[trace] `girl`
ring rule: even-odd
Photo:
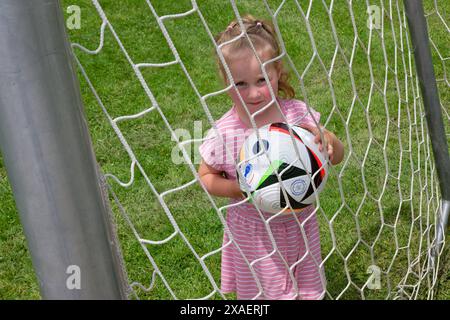
[[[279,216],[266,222],[272,216],[264,212],[262,217],[251,203],[245,202],[237,181],[235,160],[244,140],[252,131],[251,116],[258,127],[274,122],[285,122],[302,126],[313,133],[320,149],[326,147],[332,165],[341,162],[344,152],[343,145],[334,134],[321,127],[324,139],[323,144],[316,123],[319,123],[320,114],[305,105],[302,101],[294,100],[294,91],[287,81],[287,73],[283,68],[282,62],[278,60],[268,63],[265,68],[270,84],[264,78],[261,64],[281,55],[273,27],[270,23],[247,16],[243,18],[244,26],[258,56],[255,55],[246,37],[242,37],[223,46],[221,50],[232,76],[236,89],[233,86],[229,93],[234,106],[215,123],[222,140],[217,135],[216,130],[211,130],[205,141],[199,148],[202,159],[199,169],[199,175],[207,190],[212,195],[231,198],[231,204],[237,204],[228,208],[226,216],[226,229],[231,233],[224,232],[222,255],[221,290],[225,293],[236,292],[239,299],[323,299],[325,292],[325,280],[322,263],[317,219],[312,205],[295,214]],[[218,45],[238,37],[242,33],[238,22],[234,21],[215,38]],[[223,66],[219,61],[220,72],[226,84],[230,85]],[[271,233],[276,244],[274,248],[268,229]],[[276,99],[272,99],[271,88]],[[283,95],[284,99],[278,98],[279,94]]]

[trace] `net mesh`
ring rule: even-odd
[[[222,299],[236,296],[220,292],[220,255],[222,250],[234,242],[222,243],[222,232],[227,232],[225,214],[229,205],[225,199],[212,197],[200,182],[197,169],[200,159],[197,148],[205,139],[206,131],[231,105],[225,94],[228,89],[219,83],[213,56],[216,49],[212,36],[225,28],[233,18],[241,22],[244,12],[272,20],[282,47],[282,57],[290,70],[297,97],[322,114],[321,123],[344,142],[346,153],[342,163],[331,168],[326,188],[318,198],[315,213],[319,221],[323,263],[326,276],[326,299],[401,299],[434,298],[439,288],[445,244],[433,260],[430,253],[435,244],[436,223],[441,199],[426,124],[402,1],[252,1],[240,2],[182,1],[170,4],[153,1],[132,2],[123,12],[124,4],[94,0],[81,8],[87,18],[81,30],[71,32],[75,59],[81,73],[81,86],[97,157],[106,178],[133,297],[151,299]],[[447,65],[449,28],[445,20],[445,2],[427,1],[425,7],[444,119],[449,121]],[[259,261],[247,261],[260,291],[256,299],[265,293],[252,266]],[[286,266],[292,278],[292,266]],[[270,233],[270,221],[265,221],[267,228]]]

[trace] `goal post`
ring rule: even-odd
[[[405,11],[407,19],[414,51],[415,63],[419,82],[422,94],[426,118],[439,182],[442,199],[441,202],[439,221],[436,221],[436,241],[433,255],[437,255],[444,240],[445,234],[448,227],[448,219],[450,211],[450,159],[441,109],[431,53],[426,21],[421,0],[412,0],[410,1],[404,1]]]
[[[103,200],[100,178],[85,118],[78,84],[72,63],[72,52],[65,32],[64,21],[58,0],[6,0],[0,3],[0,146],[31,256],[42,297],[46,299],[125,299],[126,295],[124,274],[121,269],[118,249],[113,233],[106,204]]]

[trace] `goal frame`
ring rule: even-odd
[[[127,299],[126,273],[121,262],[120,249],[115,234],[105,193],[102,189],[102,175],[97,164],[85,118],[79,85],[73,63],[72,50],[66,33],[64,20],[59,0],[2,0],[0,4],[0,11],[5,18],[0,20],[0,131],[0,147],[38,280],[42,297],[46,299]],[[436,232],[436,248],[434,254],[438,253],[446,233],[450,208],[450,161],[444,125],[428,39],[427,26],[421,0],[404,1],[414,53],[416,68],[421,90],[441,194],[440,220]]]

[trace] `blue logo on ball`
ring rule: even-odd
[[[244,169],[244,177],[247,178],[247,177],[251,171],[252,170],[252,166],[251,164],[247,164]]]
[[[258,154],[261,150],[264,151],[264,149],[260,144],[258,140],[253,146],[253,150],[252,150],[254,154]],[[269,141],[265,140],[266,139],[261,139],[262,143],[264,144],[265,150],[269,150]]]
[[[298,196],[303,195],[306,190],[306,184],[304,180],[300,179],[299,179],[295,181],[294,181],[291,186],[291,191],[293,195]]]

